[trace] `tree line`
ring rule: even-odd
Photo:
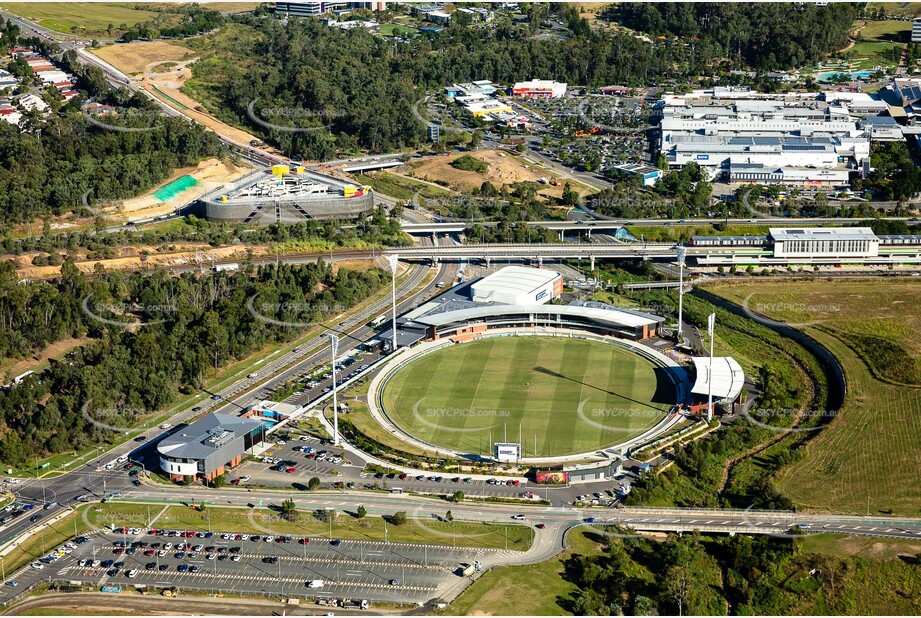
[[[238,274],[218,273],[212,276],[185,274],[175,277],[159,270],[149,275],[110,273],[91,279],[82,274],[71,261],[65,263],[58,281],[20,284],[9,262],[0,267],[0,353],[6,358],[34,350],[63,337],[90,337],[92,342],[80,347],[39,374],[34,374],[0,392],[0,426],[5,427],[0,443],[4,463],[15,465],[46,455],[77,450],[118,437],[108,427],[126,427],[203,386],[207,378],[226,365],[246,357],[267,345],[293,339],[304,327],[274,325],[258,316],[294,323],[316,323],[362,301],[388,281],[388,274],[376,268],[365,271],[336,270],[321,261],[315,264],[266,266],[258,269],[246,264]]]
[[[152,20],[141,22],[126,28],[119,40],[126,43],[138,40],[143,40],[157,38],[178,38],[192,36],[212,31],[224,25],[225,21],[224,16],[218,11],[191,4],[169,7],[163,14]],[[110,25],[109,32],[114,29]]]

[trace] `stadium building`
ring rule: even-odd
[[[516,266],[508,266],[476,281],[471,285],[472,301],[479,303],[495,303],[507,305],[532,304],[543,304],[560,297],[563,290],[563,277],[557,272],[548,270]]]
[[[369,186],[362,187],[340,179],[308,171],[301,167],[292,168],[286,165],[277,165],[257,170],[200,198],[206,218],[213,221],[263,225],[275,223],[292,223],[314,219],[355,219],[371,212],[374,206],[373,191]]]
[[[171,479],[180,481],[187,477],[197,478],[210,481],[224,473],[226,469],[238,465],[249,450],[263,441],[265,437],[265,424],[259,420],[216,413],[212,413],[160,441],[157,446],[161,469],[169,475]]]

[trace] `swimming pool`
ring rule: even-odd
[[[178,194],[198,184],[198,180],[189,175],[185,175],[159,189],[154,193],[154,197],[160,201],[166,201],[172,198]]]
[[[848,75],[853,79],[865,79],[871,76],[876,71],[870,70],[864,70],[862,71],[848,73],[847,71],[829,71],[820,73],[816,75],[817,81],[823,82],[828,81],[834,76],[841,74]]]

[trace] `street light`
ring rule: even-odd
[[[333,401],[334,423],[334,445],[339,446],[340,442],[339,438],[338,421],[337,391],[336,374],[336,362],[338,346],[338,336],[334,333],[329,333],[328,336],[330,344],[332,359],[332,389]]]
[[[679,282],[678,305],[677,343],[680,345],[683,341],[682,335],[683,325],[683,272],[685,263],[686,249],[684,246],[679,245],[676,250],[678,265],[679,263]]]
[[[397,341],[396,303],[395,286],[395,282],[398,265],[398,254],[392,254],[388,256],[388,260],[392,276],[392,332],[392,351],[396,353],[398,344]]]

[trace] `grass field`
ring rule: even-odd
[[[848,389],[846,402],[829,426],[805,446],[805,455],[779,473],[776,487],[803,508],[861,514],[893,511],[897,515],[921,515],[921,438],[921,344],[916,335],[921,325],[921,285],[904,281],[820,281],[765,284],[746,283],[716,288],[716,292],[740,303],[749,297],[748,306],[769,317],[787,322],[808,323],[803,329],[830,349],[844,367]]]
[[[324,538],[332,534],[332,538],[381,541],[385,540],[385,525],[381,516],[371,515],[359,520],[341,509],[332,525],[315,518],[311,511],[300,511],[292,522],[280,518],[275,510],[213,507],[200,511],[186,507],[114,502],[90,507],[86,512],[90,527],[127,526],[146,526],[155,519],[156,527],[192,530],[209,530],[222,532],[286,534]],[[441,522],[431,519],[420,520],[413,517],[412,509],[408,509],[409,520],[404,525],[386,525],[386,539],[391,542],[421,543],[451,545],[456,537],[457,546],[504,548],[508,538],[508,548],[525,551],[530,547],[534,532],[529,526],[468,522]]]
[[[621,442],[653,426],[674,401],[673,384],[652,363],[632,353],[608,345],[583,340],[528,336],[492,338],[457,345],[422,357],[399,371],[384,388],[383,399],[388,415],[410,433],[423,440],[463,452],[487,454],[490,442],[518,441],[520,428],[525,456],[536,456],[556,456],[590,451]]]
[[[4,10],[37,22],[40,26],[71,35],[74,27],[84,29],[84,34],[105,33],[109,23],[117,28],[123,24],[131,26],[137,23],[154,19],[157,13],[114,2],[76,2],[72,3],[44,2],[2,2],[0,7]]]

